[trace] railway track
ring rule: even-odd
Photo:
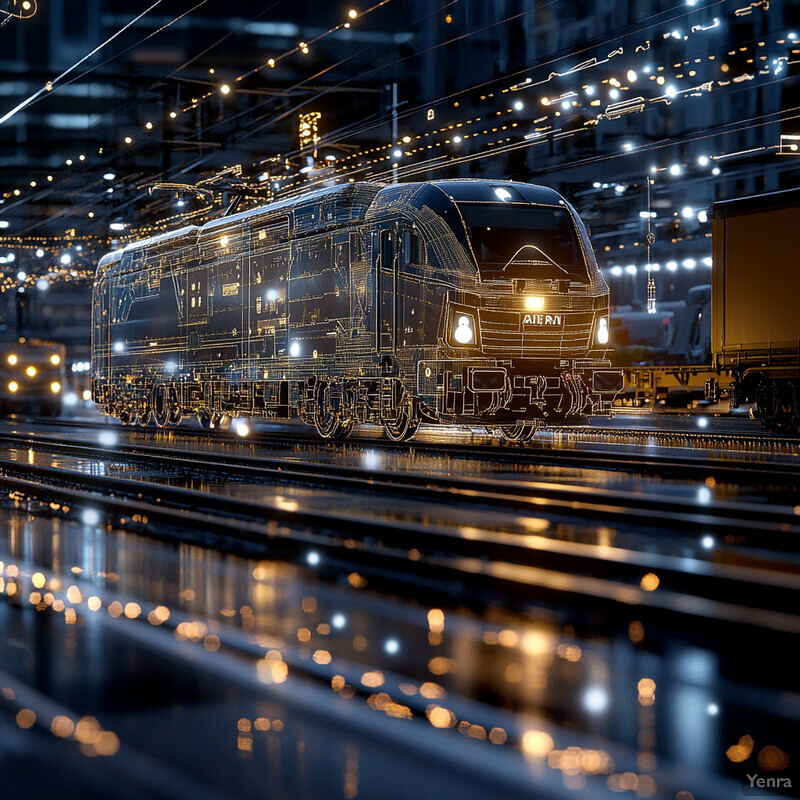
[[[704,479],[710,477],[738,482],[795,479],[800,471],[800,445],[797,440],[772,436],[733,436],[727,434],[645,431],[638,429],[552,429],[543,437],[522,446],[498,442],[484,443],[447,441],[439,431],[432,438],[403,443],[392,442],[379,436],[360,436],[357,432],[343,443],[327,443],[303,426],[294,426],[288,431],[253,432],[245,441],[254,446],[262,445],[271,449],[296,448],[302,444],[321,451],[350,446],[360,446],[391,452],[408,452],[460,460],[488,460],[499,463],[587,468]],[[177,438],[184,441],[224,442],[241,441],[234,433],[205,431],[185,425],[165,431],[133,428],[115,425],[110,429],[122,437],[146,434],[157,442]],[[708,448],[707,452],[689,455],[684,452],[664,454],[624,449],[624,445],[637,444],[647,447],[659,442],[680,449],[694,445]],[[74,422],[64,427],[98,432],[109,427],[90,423]],[[37,427],[62,426],[62,421],[36,420]],[[767,455],[786,456],[785,460],[764,460]],[[603,444],[601,449],[589,449],[589,444]],[[617,450],[609,448],[608,444],[621,446]]]
[[[633,618],[649,632],[677,631],[682,644],[700,641],[730,663],[744,663],[755,647],[774,649],[800,633],[797,605],[800,520],[792,504],[715,500],[687,505],[685,498],[514,479],[385,472],[330,463],[297,461],[290,438],[277,438],[284,455],[261,455],[246,445],[219,451],[175,449],[173,434],[156,434],[148,445],[129,441],[124,428],[113,447],[22,433],[1,435],[0,480],[6,505],[34,515],[53,515],[78,522],[103,537],[130,531],[152,538],[288,562],[324,587],[361,588],[357,594],[408,599],[401,618],[426,633],[427,620],[417,604],[452,609],[501,609],[523,621],[532,610],[591,633],[580,645],[589,653],[594,635],[626,629]],[[392,668],[325,643],[327,658],[317,659],[290,637],[263,636],[231,623],[229,617],[192,612],[171,603],[169,618],[156,625],[146,620],[161,602],[156,596],[117,590],[104,578],[86,580],[35,559],[27,544],[17,553],[0,553],[4,581],[17,584],[22,598],[37,590],[32,576],[43,572],[47,588],[89,624],[99,624],[135,647],[168,658],[184,669],[261,694],[339,728],[354,728],[416,758],[433,759],[508,796],[530,796],[531,776],[526,735],[548,736],[559,752],[608,752],[618,775],[641,772],[635,749],[462,694],[442,676],[447,699],[424,697],[420,690],[431,678],[425,664]],[[656,797],[672,797],[689,786],[697,799],[733,796],[740,784],[712,771],[687,771],[659,757]],[[783,729],[794,724],[795,708],[784,703],[777,688],[739,686],[729,673],[720,689],[730,704],[744,704],[754,716],[767,708]],[[344,497],[364,496],[366,511],[389,499],[411,509],[403,518],[303,506],[304,490]],[[292,488],[282,497],[246,498],[171,485],[187,477],[218,484]],[[536,790],[548,797],[572,797],[557,769],[534,757]],[[792,469],[765,464],[762,471],[729,470],[730,482],[792,482]],[[592,799],[612,796],[604,776],[588,777],[580,796]],[[607,535],[620,525],[634,528],[645,543],[621,545]],[[482,731],[492,759],[463,746],[468,730]],[[42,736],[49,735],[48,698],[26,695],[29,707],[41,708]],[[452,731],[432,726],[431,711],[438,706],[453,715]],[[446,519],[447,509],[474,511],[474,525]],[[708,535],[715,539],[713,554],[703,552],[697,542]],[[287,671],[283,683],[263,682],[275,669]],[[487,447],[513,457],[530,448]],[[769,681],[790,685],[777,664]],[[60,460],[59,468],[35,463],[49,454]],[[123,766],[146,762],[128,749]],[[110,612],[110,608],[140,608],[135,617]],[[182,444],[199,440],[189,429],[177,435]],[[506,738],[498,749],[488,737],[500,729]],[[316,443],[322,457],[342,446]],[[443,508],[441,515],[426,521],[424,508]],[[672,458],[670,470],[685,475],[680,458]],[[82,600],[71,603],[67,590],[77,586]],[[102,600],[97,611],[87,606],[90,595]],[[387,709],[402,709],[403,720],[391,719]],[[379,688],[363,680],[379,671]],[[364,445],[397,447],[367,438]],[[207,636],[215,637],[215,651],[206,648]],[[61,716],[86,712],[61,708]]]
[[[394,515],[338,513],[334,510],[305,509],[300,502],[275,498],[258,501],[142,480],[94,474],[21,462],[12,458],[0,458],[0,481],[13,496],[46,509],[55,501],[75,514],[91,508],[102,512],[111,524],[138,530],[147,535],[193,541],[230,550],[283,552],[293,559],[307,559],[312,552],[332,570],[347,570],[354,564],[396,588],[412,583],[428,592],[450,592],[467,596],[478,590],[481,602],[498,593],[516,597],[519,604],[533,595],[550,600],[566,598],[587,608],[596,603],[623,611],[635,604],[653,614],[676,615],[786,632],[800,632],[800,619],[791,614],[799,580],[785,554],[795,552],[800,526],[794,507],[723,501],[686,510],[684,500],[535,483],[442,478],[434,475],[379,475],[355,467],[305,465],[299,470],[296,462],[253,459],[245,464],[239,456],[198,453],[165,454],[156,448],[140,446],[113,450],[20,437],[9,440],[19,447],[35,447],[101,462],[117,463],[129,459],[140,464],[217,475],[333,487],[338,491],[398,496],[410,502],[446,503],[523,514],[519,532],[508,532],[502,518],[496,525],[469,525],[399,519]],[[622,519],[657,540],[659,535],[695,540],[715,533],[722,552],[718,562],[702,557],[591,543],[565,540],[549,535],[550,526],[564,520],[592,532],[599,521],[607,526]],[[751,606],[739,602],[744,595],[755,598]]]

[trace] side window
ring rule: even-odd
[[[415,231],[409,230],[403,232],[403,248],[405,255],[405,261],[407,264],[422,265],[422,249],[419,235]]]
[[[394,248],[394,232],[390,230],[382,230],[380,234],[380,252],[381,268],[385,270],[393,270]]]

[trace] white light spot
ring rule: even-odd
[[[47,280],[43,278],[41,278],[36,281],[36,288],[40,291],[45,291],[49,288],[49,284]]]
[[[42,248],[38,248],[35,253],[37,257],[37,258],[41,258],[44,256],[45,252]]]
[[[610,271],[613,276],[618,277],[622,275],[623,271],[621,266],[613,266]]]
[[[681,212],[681,216],[685,218],[687,218],[693,216],[694,212],[693,208],[688,206],[682,208]]]
[[[115,179],[115,173],[111,172],[108,172],[103,175],[104,180],[111,181]]]
[[[125,351],[125,345],[123,341],[118,341],[113,343],[113,352],[117,353],[121,353]]]
[[[27,273],[23,271],[19,271],[17,274],[17,279],[20,281],[24,281],[27,277]]]
[[[563,100],[561,104],[562,110],[569,110],[571,106],[570,101],[566,100]]]
[[[384,647],[385,652],[391,655],[395,654],[399,651],[400,647],[399,642],[395,639],[390,639],[385,642]]]
[[[590,85],[585,88],[585,93],[589,96],[593,96],[595,93],[595,87]]]
[[[237,435],[243,438],[249,435],[250,431],[248,423],[243,419],[235,419],[232,423],[231,427]]]
[[[697,212],[697,218],[699,223],[703,224],[707,223],[708,219],[708,213],[706,209],[702,209]]]
[[[73,392],[66,392],[62,398],[62,402],[65,407],[73,407],[77,405],[78,401],[78,396]]]
[[[636,265],[630,264],[632,265],[627,265],[625,268],[625,272],[628,274],[632,275],[636,275],[637,273],[637,269]]]
[[[703,486],[698,489],[697,494],[697,500],[698,504],[703,505],[707,505],[711,502],[712,496],[712,491],[707,487]]]
[[[496,187],[494,190],[495,195],[501,200],[505,202],[511,199],[512,195],[507,189],[500,187]]]
[[[66,253],[65,253],[60,256],[59,260],[62,265],[68,265],[71,263],[72,259],[70,254]]]
[[[311,566],[315,566],[319,565],[321,559],[319,553],[315,551],[312,551],[307,554],[306,559],[307,563]]]
[[[124,231],[126,227],[124,222],[112,222],[109,226],[111,230],[119,232]]]
[[[609,96],[612,100],[616,100],[620,97],[620,92],[615,88],[614,88],[609,91]]]
[[[667,270],[675,272],[678,268],[678,265],[676,261],[668,261],[665,266],[666,266]]]
[[[453,142],[454,143],[459,144],[462,140],[461,136],[455,135],[452,140]]]
[[[118,436],[116,432],[111,430],[102,430],[98,436],[98,441],[100,445],[109,447],[114,446],[118,443]]]
[[[333,615],[331,622],[334,628],[340,629],[344,627],[347,621],[345,615],[341,613],[337,613]]]
[[[85,509],[82,513],[81,518],[83,523],[90,526],[95,526],[99,524],[100,520],[100,515],[98,511],[94,509]]]
[[[703,264],[707,267],[712,267],[713,262],[712,257],[704,257],[703,260]]]
[[[693,258],[688,258],[683,260],[682,264],[684,268],[689,269],[694,269],[696,266],[696,262]],[[698,421],[698,425],[701,427],[705,427],[707,424],[707,420],[704,418],[700,418],[703,422]]]
[[[521,111],[524,107],[524,103],[520,100],[518,100],[514,102],[513,106],[514,110],[519,111]]]
[[[290,349],[290,357],[296,357],[300,355],[300,343],[297,341],[293,341],[290,346],[289,351]]]
[[[400,149],[395,149],[392,154],[394,158],[398,159],[402,157],[403,153]]]
[[[721,171],[719,167],[714,167],[712,170],[712,175],[716,176],[719,175]]]
[[[713,548],[715,543],[714,538],[710,535],[706,535],[701,538],[701,544],[703,548],[709,550]]]
[[[606,710],[609,700],[607,691],[601,687],[596,686],[587,688],[583,695],[583,704],[587,711],[591,713],[601,713]]]
[[[705,155],[702,155],[698,157],[697,162],[699,166],[707,166],[710,162],[710,161],[709,157]]]
[[[369,449],[363,452],[361,460],[362,461],[362,465],[365,469],[374,470],[379,469],[381,462],[381,456],[377,451]]]
[[[707,706],[707,713],[712,716],[716,716],[719,712],[719,708],[717,704],[712,703]]]

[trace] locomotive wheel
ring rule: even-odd
[[[800,422],[800,410],[798,406],[797,386],[792,381],[777,381],[771,378],[763,378],[759,385],[756,394],[756,401],[762,422],[766,429],[774,432],[788,434],[796,431]]]
[[[225,424],[226,415],[221,414],[217,412],[204,411],[197,412],[197,419],[201,426],[205,430],[227,430],[230,424],[230,417],[227,417],[227,424]],[[179,413],[176,409],[175,413],[179,415]],[[178,415],[178,421],[181,418]],[[176,422],[171,424],[178,424]]]
[[[162,428],[177,424],[174,420],[177,412],[180,421],[180,415],[177,411],[171,397],[169,388],[165,387],[156,387],[153,394],[153,401],[152,416],[158,428]]]
[[[391,440],[397,442],[410,440],[416,433],[420,424],[420,419],[414,412],[413,405],[407,402],[398,412],[397,418],[393,421],[387,421],[383,423],[384,434]]]
[[[334,407],[331,401],[331,384],[325,381],[318,381],[317,385],[315,409],[313,416],[313,423],[319,435],[326,439],[332,439],[349,434],[352,429],[352,422],[348,420],[348,424],[343,424],[339,413]]]
[[[151,423],[153,419],[153,412],[151,407],[145,406],[138,411],[136,417],[136,424],[141,427],[148,427]]]
[[[533,423],[523,423],[519,422],[512,426],[504,426],[499,428],[500,434],[504,441],[511,443],[520,443],[530,440],[536,432],[537,426]]]

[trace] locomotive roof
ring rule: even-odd
[[[406,187],[431,185],[439,188],[453,200],[459,202],[498,202],[497,188],[507,188],[514,196],[514,200],[546,205],[563,205],[567,202],[555,191],[547,187],[504,180],[453,179],[449,180],[403,184],[382,184],[359,182],[337,185],[316,190],[305,194],[284,199],[235,214],[214,219],[201,226],[188,226],[129,243],[123,247],[104,255],[100,260],[98,267],[104,266],[121,258],[122,253],[145,248],[196,232],[203,234],[254,217],[268,215],[285,210],[297,210],[310,206],[326,205],[332,210],[342,210],[350,220],[364,218],[376,197],[382,190]]]
[[[559,193],[552,189],[543,186],[504,180],[496,180],[453,179],[453,180],[436,181],[430,182],[445,191],[454,201],[469,202],[498,202],[497,189],[504,188],[518,194],[522,200],[535,204],[552,205],[564,205],[565,201]]]

